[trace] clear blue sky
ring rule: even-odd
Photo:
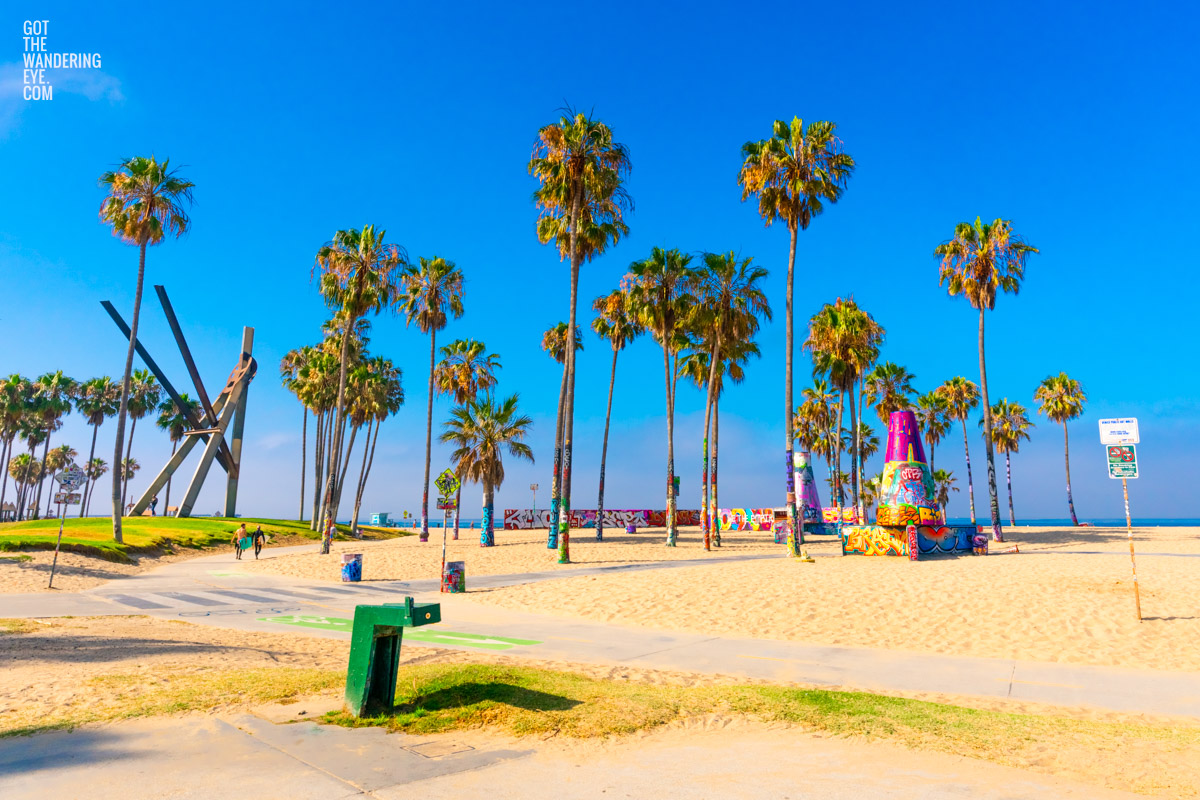
[[[527,162],[535,132],[566,102],[595,112],[631,150],[632,235],[582,273],[581,310],[656,244],[695,252],[736,250],[768,268],[777,321],[761,332],[762,358],[722,404],[722,506],[781,505],[783,285],[788,237],[782,226],[766,230],[735,184],[741,143],[768,135],[775,118],[832,119],[859,166],[843,199],[799,237],[796,317],[802,323],[825,302],[851,294],[888,329],[883,358],[907,365],[924,391],[957,373],[978,380],[974,311],[939,288],[933,249],[959,221],[1004,216],[1038,248],[1019,297],[1004,296],[987,321],[991,394],[1027,404],[1039,379],[1065,369],[1090,393],[1087,413],[1071,427],[1075,500],[1082,519],[1121,515],[1120,491],[1105,473],[1095,420],[1108,415],[1140,417],[1142,477],[1131,490],[1135,516],[1197,516],[1191,499],[1200,431],[1200,381],[1185,357],[1195,322],[1197,185],[1195,11],[1180,4],[1135,9],[1117,4],[727,4],[367,4],[346,2],[330,9],[298,3],[263,12],[248,4],[151,4],[119,14],[71,3],[9,3],[0,19],[7,48],[0,56],[0,287],[0,372],[34,375],[60,367],[76,378],[120,374],[125,347],[98,301],[131,309],[137,255],[98,223],[98,175],[126,155],[170,157],[197,184],[192,233],[149,252],[146,283],[167,285],[210,388],[219,385],[232,366],[243,324],[255,326],[259,377],[251,389],[241,511],[290,515],[297,506],[300,408],[275,378],[282,353],[317,339],[325,311],[308,277],[315,252],[339,228],[375,223],[415,256],[443,255],[467,273],[466,313],[441,338],[480,337],[504,358],[501,391],[518,393],[535,422],[536,467],[511,461],[497,506],[527,507],[530,481],[548,489],[558,370],[538,348],[542,330],[567,316],[568,272],[551,249],[537,244]],[[618,370],[607,506],[661,508],[666,444],[661,352],[646,338],[623,353]],[[371,348],[403,367],[408,404],[384,429],[364,512],[418,510],[429,341],[395,317],[376,321]],[[574,506],[593,508],[610,353],[590,332],[579,364]],[[1041,421],[1013,463],[1018,515],[1065,517],[1061,429]],[[50,51],[101,52],[103,70],[53,76],[55,99],[37,104],[20,99],[21,23],[48,18]],[[697,506],[702,396],[690,388],[679,395],[676,451],[685,507]],[[188,382],[152,293],[145,307],[143,339],[181,388]],[[144,424],[134,444],[147,478],[170,450],[165,436]],[[938,449],[938,463],[965,479],[960,430]],[[982,441],[971,424],[978,505],[984,505]],[[66,441],[86,452],[90,432],[77,416],[63,431]],[[99,455],[111,459],[112,423],[102,428]],[[807,357],[798,353],[797,393],[809,380]],[[207,491],[196,511],[218,507],[216,490]],[[434,446],[435,471],[446,465],[446,451]],[[962,515],[966,497],[957,494],[950,515]]]

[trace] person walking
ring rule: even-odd
[[[259,524],[252,535],[255,560],[258,560],[259,555],[266,543],[266,535],[262,530]]]
[[[234,532],[232,543],[235,548],[235,560],[241,560],[244,547],[243,541],[249,536],[244,523]]]
[[[150,505],[152,517],[156,515],[156,507],[158,502],[158,498],[156,494],[152,499]]]

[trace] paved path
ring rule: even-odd
[[[79,593],[0,595],[0,616],[18,617],[139,613],[234,628],[346,638],[355,605],[399,601],[404,595],[442,603],[442,624],[408,631],[405,640],[434,646],[501,651],[516,656],[716,673],[878,691],[937,692],[1200,718],[1200,675],[998,659],[987,659],[697,634],[617,625],[499,609],[458,596],[438,594],[437,580],[396,581],[332,584],[240,572],[231,553],[179,562]],[[469,579],[472,589],[625,570],[668,569],[721,562],[662,562]],[[714,613],[737,614],[741,597],[714,601]],[[273,549],[276,555],[316,548],[313,544]],[[778,556],[723,557],[725,561]]]
[[[1134,800],[1137,796],[964,758],[807,734],[796,730],[668,731],[621,745],[576,745],[570,750],[525,743],[509,745],[474,734],[422,737],[386,733],[380,728],[348,729],[305,722],[280,725],[253,714],[225,717],[190,717],[87,727],[73,733],[53,733],[0,741],[0,796],[8,800],[122,800],[134,796],[151,800],[240,800],[244,798],[286,798],[290,800],[341,800],[351,798],[446,800],[591,800],[602,797],[671,800],[760,800],[764,798],[823,800],[1063,800]]]

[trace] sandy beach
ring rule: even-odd
[[[52,591],[80,591],[100,585],[108,581],[142,573],[171,562],[215,553],[217,550],[182,550],[160,555],[138,555],[134,563],[123,563],[108,561],[102,558],[65,551],[59,553]],[[25,550],[18,553],[0,553],[0,594],[46,591],[54,555],[53,550]]]

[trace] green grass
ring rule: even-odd
[[[6,561],[4,560],[20,563],[29,562],[33,560],[32,556],[21,554],[11,555],[0,556],[0,561]]]
[[[228,544],[233,533],[242,522],[252,529],[258,524],[271,537],[298,537],[319,541],[319,535],[309,529],[307,522],[252,518],[231,519],[204,517],[177,518],[152,516],[148,517],[126,517],[123,522],[123,544],[112,542],[112,524],[110,518],[66,518],[61,549],[100,557],[111,561],[128,562],[132,553],[170,552],[177,548],[202,548]],[[36,549],[54,549],[58,534],[59,519],[47,519],[0,524],[0,552]],[[360,525],[360,530],[372,538],[412,534]],[[349,539],[349,526],[339,525],[337,539]]]

